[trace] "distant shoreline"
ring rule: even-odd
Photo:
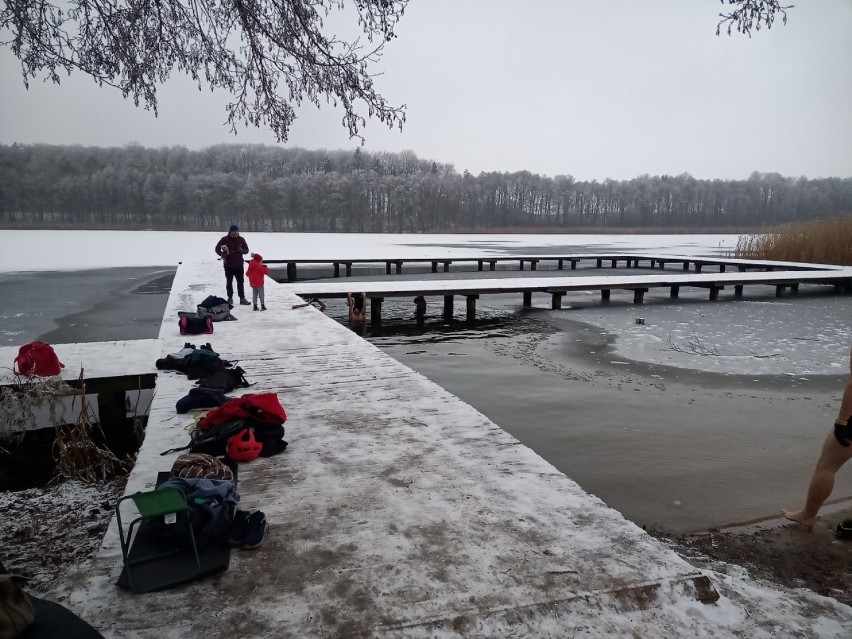
[[[669,227],[612,227],[568,227],[550,226],[536,227],[525,227],[450,228],[446,229],[435,228],[408,234],[413,235],[503,235],[509,234],[526,235],[556,234],[561,235],[696,235],[719,234],[756,234],[768,232],[768,228],[754,227],[685,227],[681,226]],[[164,226],[155,228],[146,227],[132,228],[114,225],[81,225],[49,226],[24,223],[20,224],[0,223],[0,230],[82,231],[173,232],[219,232],[221,229],[185,228]],[[330,233],[310,232],[312,234],[343,235],[400,235],[395,232],[376,233],[351,231]],[[245,233],[300,234],[304,231],[270,231],[263,229],[254,229],[247,225],[244,229]]]

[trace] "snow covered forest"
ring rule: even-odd
[[[6,228],[208,230],[219,230],[236,221],[247,231],[350,232],[401,233],[528,230],[533,231],[680,229],[687,231],[759,228],[789,222],[816,219],[852,212],[852,178],[788,178],[775,173],[754,173],[746,180],[698,180],[685,173],[677,176],[639,176],[630,180],[576,181],[569,175],[547,177],[528,172],[459,174],[452,165],[419,158],[412,152],[325,151],[257,145],[218,145],[194,152],[183,147],[146,148],[133,144],[118,148],[0,144],[0,226]]]

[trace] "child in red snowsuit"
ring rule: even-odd
[[[269,271],[269,267],[262,263],[263,257],[257,253],[252,253],[252,260],[249,261],[249,265],[246,272],[252,292],[253,300],[252,300],[254,312],[258,310],[258,301],[260,304],[260,310],[266,311],[264,281],[265,276]]]

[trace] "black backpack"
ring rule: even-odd
[[[210,295],[197,306],[197,317],[202,318],[209,316],[213,322],[228,320],[229,319],[231,307],[226,300],[220,297]]]
[[[148,519],[151,530],[156,536],[167,539],[182,538],[186,534],[188,526],[192,526],[196,544],[200,548],[225,538],[232,519],[235,503],[238,498],[233,482],[226,482],[230,485],[225,495],[200,495],[201,491],[195,489],[193,480],[174,478],[161,483],[157,488],[172,487],[182,491],[191,510],[178,515],[175,522],[167,524],[163,518]],[[209,482],[221,483],[227,480],[205,480]]]
[[[237,366],[232,368],[221,368],[201,377],[198,382],[199,387],[217,390],[223,393],[228,393],[238,388],[246,388],[250,386],[244,376],[245,371],[241,367]]]

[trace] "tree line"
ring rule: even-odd
[[[146,148],[133,144],[120,148],[16,144],[0,146],[0,227],[9,228],[220,230],[235,222],[248,231],[348,232],[405,233],[506,230],[593,230],[659,228],[694,230],[758,228],[783,223],[823,218],[852,212],[852,178],[792,178],[773,173],[754,173],[746,180],[699,180],[685,173],[677,176],[639,176],[630,180],[577,181],[569,175],[550,177],[527,172],[458,173],[452,165],[418,158],[414,153],[310,150],[263,145],[219,145],[196,151],[180,147]]]

